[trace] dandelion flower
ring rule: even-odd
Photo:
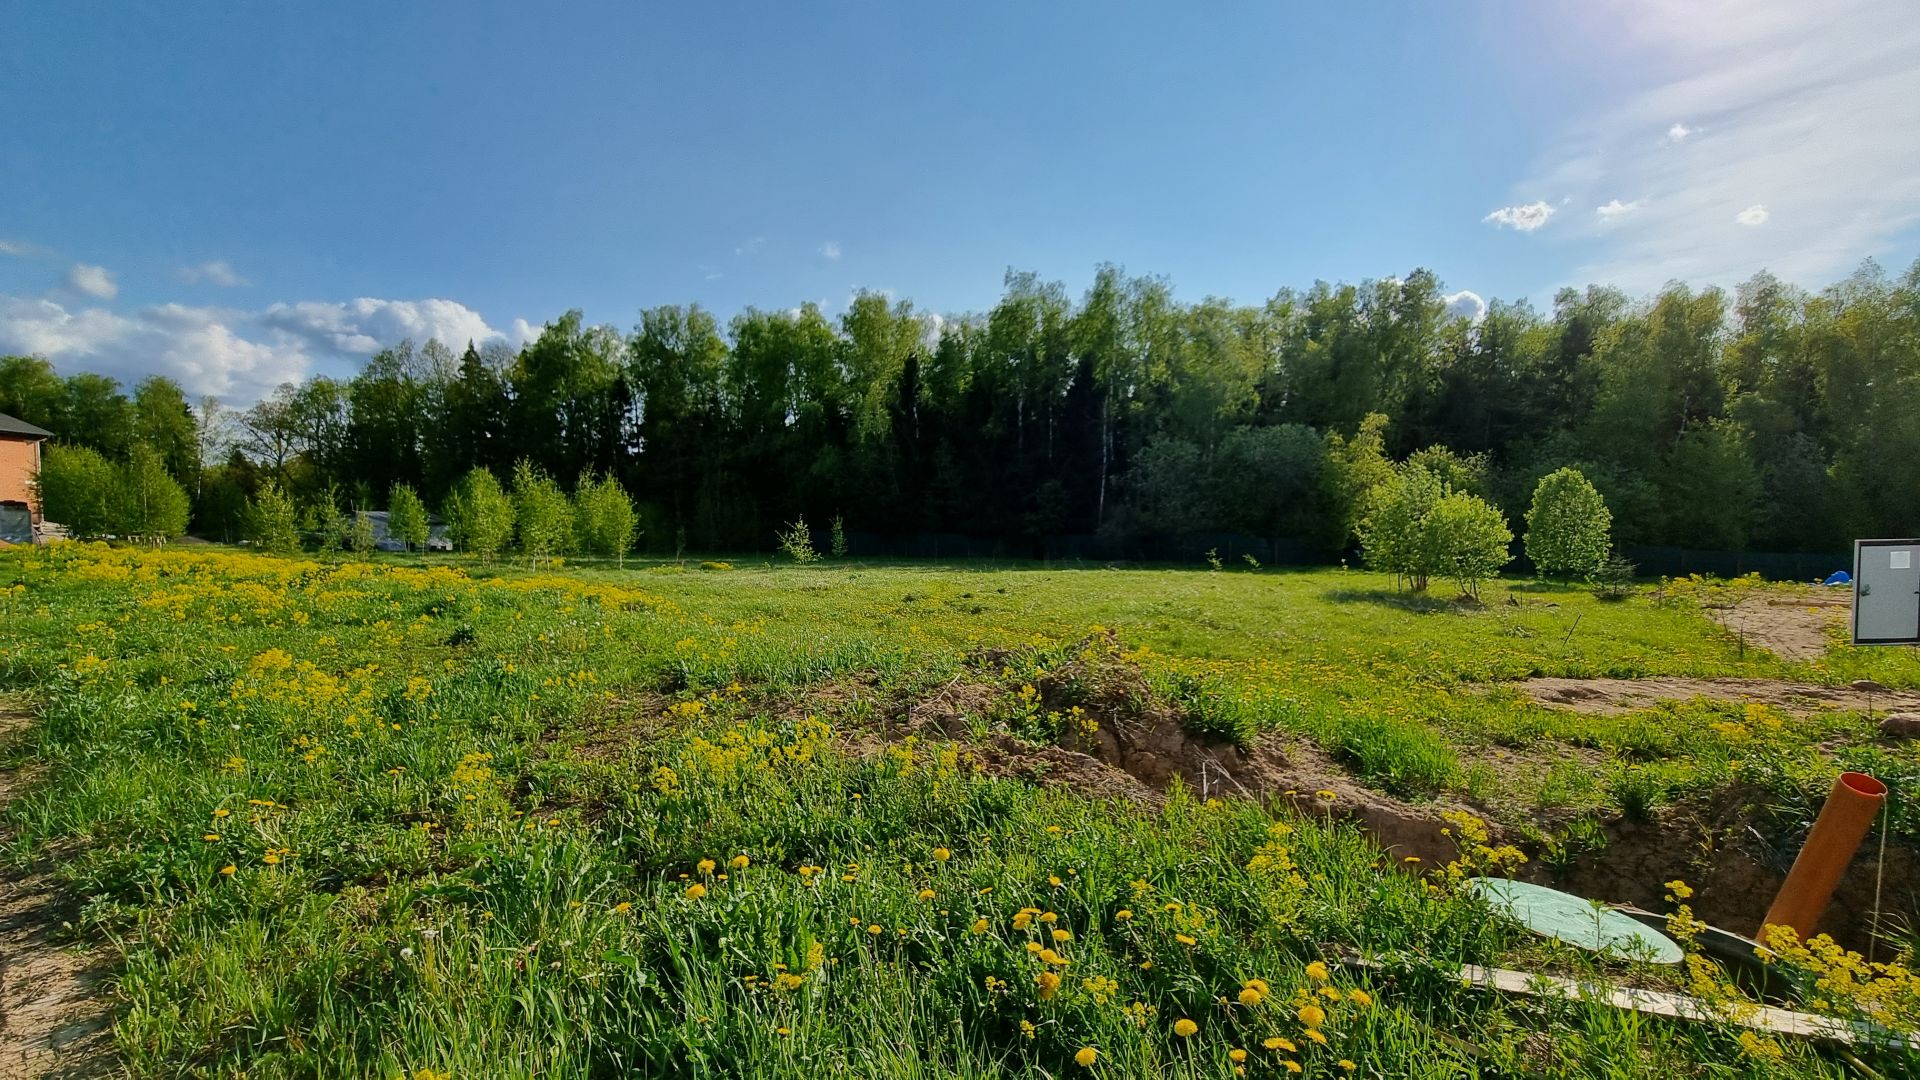
[[[1350,991],[1348,997],[1354,1003],[1366,1007],[1371,1006],[1373,1002],[1371,996],[1365,991],[1357,988]]]
[[[934,890],[930,888],[922,888],[917,894],[917,898],[921,901],[927,901],[933,899],[936,895]]]
[[[1325,964],[1319,961],[1315,961],[1308,964],[1305,970],[1308,977],[1317,981],[1326,981],[1331,977]]]
[[[1290,1073],[1299,1074],[1303,1071],[1302,1067],[1297,1061],[1291,1060],[1283,1060],[1281,1063]]]
[[[684,894],[689,899],[696,900],[705,896],[707,892],[706,887],[702,884],[697,882],[688,886]]]
[[[1251,1007],[1259,1005],[1262,1000],[1262,996],[1258,990],[1249,986],[1240,991],[1238,998],[1240,1004]]]
[[[1074,1058],[1075,1062],[1082,1067],[1091,1068],[1098,1059],[1098,1051],[1092,1047],[1083,1047],[1076,1052]]]
[[[1050,971],[1042,971],[1035,976],[1035,982],[1040,1000],[1051,1000],[1057,992],[1061,984],[1061,977],[1057,974]]]
[[[1181,934],[1176,934],[1176,941],[1185,946],[1192,947],[1197,944],[1197,939],[1189,935],[1183,933]]]
[[[974,934],[985,934],[989,927],[988,921],[984,918],[977,918],[972,925],[971,929]]]
[[[276,865],[281,862],[281,857],[276,854],[269,853],[263,856],[263,862],[268,865]]]
[[[1266,1039],[1262,1044],[1267,1050],[1297,1052],[1297,1046],[1290,1040],[1277,1036]]]
[[[1183,1038],[1189,1038],[1196,1034],[1199,1026],[1189,1018],[1181,1018],[1175,1022],[1173,1029],[1176,1035]]]
[[[867,928],[867,932],[871,935],[878,936],[884,932],[883,927],[878,924],[870,924]]]
[[[1341,1059],[1336,1063],[1339,1068],[1348,1072],[1352,1072],[1357,1069],[1357,1064],[1349,1059]]]
[[[750,864],[750,860],[748,856],[744,854],[738,854],[730,861],[730,865],[733,870],[737,871],[746,869]]]
[[[948,848],[942,847],[934,848],[933,856],[936,861],[945,862],[951,858],[951,852]]]
[[[1241,1048],[1233,1048],[1228,1052],[1229,1059],[1236,1064],[1244,1063],[1247,1060],[1248,1054],[1246,1050]]]
[[[1062,928],[1054,928],[1051,933],[1052,940],[1058,943],[1063,943],[1072,939],[1072,935],[1069,929]]]
[[[696,868],[699,873],[703,875],[711,875],[717,867],[715,861],[709,858],[703,858],[696,863]]]
[[[1129,909],[1121,909],[1115,912],[1115,919],[1123,921],[1131,920],[1133,917],[1133,912]]]
[[[1301,1023],[1310,1029],[1319,1027],[1325,1021],[1326,1015],[1323,1009],[1313,1004],[1308,1004],[1303,1006],[1298,1010],[1297,1017]]]
[[[237,867],[232,864],[228,864],[219,871],[221,875],[229,877],[233,876],[237,871]]]
[[[1316,1028],[1309,1028],[1304,1033],[1306,1038],[1319,1045],[1325,1045],[1329,1042],[1327,1036],[1322,1032]]]

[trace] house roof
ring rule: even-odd
[[[35,440],[51,438],[53,433],[0,412],[0,438],[9,437],[22,437]]]

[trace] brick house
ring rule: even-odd
[[[41,520],[41,511],[36,482],[41,462],[41,444],[52,433],[5,414],[0,414],[0,543],[32,543]]]

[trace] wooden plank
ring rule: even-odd
[[[1688,995],[1468,964],[1461,969],[1462,980],[1474,987],[1527,996],[1598,1002],[1639,1013],[1692,1022],[1731,1024],[1762,1032],[1821,1040],[1848,1046],[1864,1044],[1920,1050],[1920,1034],[1902,1034],[1882,1027],[1763,1005],[1722,1006]]]

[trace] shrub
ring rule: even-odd
[[[540,559],[565,554],[570,548],[574,531],[574,508],[559,486],[545,471],[524,458],[514,466],[512,498],[521,552],[528,556],[531,566],[537,567]]]
[[[118,467],[109,503],[113,530],[125,536],[160,543],[185,533],[191,505],[186,493],[169,474],[159,453],[143,442],[135,446],[128,460]]]
[[[391,490],[388,503],[389,535],[410,549],[416,547],[424,549],[430,533],[428,516],[425,505],[411,486],[403,483],[396,483]]]
[[[300,534],[297,511],[292,499],[273,481],[269,480],[263,484],[255,497],[248,502],[245,517],[247,535],[259,549],[278,554],[291,554],[300,548]]]
[[[514,529],[515,509],[496,479],[486,468],[476,467],[460,480],[449,495],[443,508],[443,515],[447,520],[450,540],[458,550],[474,553],[491,562],[505,546]]]
[[[112,520],[112,496],[116,483],[115,467],[94,449],[78,446],[50,445],[45,449],[38,481],[43,514],[47,520],[65,525],[71,536],[78,538],[98,536],[114,531]]]
[[[357,510],[341,517],[340,528],[343,547],[348,550],[361,555],[371,553],[377,546],[377,537],[371,518],[365,513]]]
[[[839,559],[845,558],[848,552],[848,547],[842,515],[836,514],[831,523],[831,541],[830,550],[834,558]]]
[[[817,561],[819,556],[812,543],[811,532],[802,514],[787,530],[776,533],[780,549],[797,563],[805,564]]]
[[[591,472],[583,473],[575,493],[574,515],[580,549],[593,554],[614,558],[623,567],[624,556],[632,547],[637,528],[637,512],[625,489],[610,475],[597,477]]]
[[[1619,602],[1628,599],[1633,591],[1633,580],[1637,569],[1635,564],[1616,554],[1611,554],[1603,561],[1592,577],[1593,587],[1591,591],[1595,598],[1604,602]]]
[[[1449,494],[1434,504],[1422,525],[1423,548],[1436,566],[1465,593],[1476,596],[1481,582],[1496,575],[1511,559],[1509,548],[1513,536],[1499,511],[1484,500],[1472,495],[1457,492]]]
[[[1600,494],[1578,469],[1562,468],[1540,479],[1527,514],[1526,553],[1542,574],[1590,577],[1599,571],[1606,560],[1610,545],[1611,514]]]

